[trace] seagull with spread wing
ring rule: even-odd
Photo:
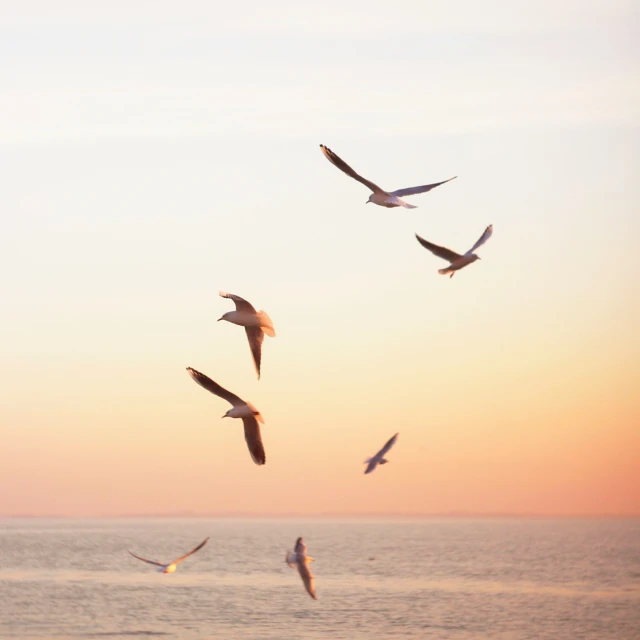
[[[385,454],[392,448],[397,440],[399,434],[397,433],[392,437],[391,437],[381,449],[372,457],[365,460],[364,463],[368,465],[364,473],[368,474],[375,470],[376,466],[388,463],[389,461],[384,458]]]
[[[258,422],[265,424],[263,418],[259,411],[250,403],[245,401],[223,388],[205,375],[187,366],[188,372],[195,382],[210,392],[228,401],[233,406],[221,417],[241,418],[243,422],[245,438],[252,459],[258,465],[265,465],[266,459]]]
[[[306,590],[313,599],[317,599],[314,583],[314,578],[308,564],[316,559],[306,555],[306,545],[300,536],[296,542],[294,553],[288,552],[285,557],[286,563],[292,568],[297,568]]]
[[[166,574],[175,572],[177,568],[177,565],[188,557],[200,550],[206,544],[210,537],[207,537],[203,542],[187,553],[179,558],[168,564],[164,564],[138,556],[130,551],[129,552],[132,556],[142,561],[159,567],[157,571]]]
[[[423,193],[452,180],[457,176],[440,182],[387,192],[374,183],[364,178],[354,171],[351,167],[332,151],[327,147],[321,144],[320,147],[326,158],[339,169],[349,176],[358,181],[367,187],[373,192],[366,203],[371,202],[389,208],[397,207],[401,206],[408,209],[418,208],[402,200],[402,197]]]
[[[489,240],[493,232],[493,225],[489,225],[482,235],[469,251],[461,255],[449,249],[434,244],[422,238],[416,233],[416,237],[420,244],[437,256],[450,262],[449,266],[438,270],[439,274],[445,274],[450,273],[450,279],[454,273],[481,258],[473,252]]]
[[[263,311],[258,311],[248,302],[239,296],[221,291],[220,296],[233,300],[237,310],[224,313],[218,321],[224,320],[237,325],[245,327],[245,329],[253,359],[258,379],[260,378],[261,355],[262,345],[265,333],[271,337],[275,337],[275,331],[271,320],[267,314]]]

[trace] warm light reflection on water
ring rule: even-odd
[[[30,638],[162,636],[176,638],[225,640],[236,637],[314,640],[324,638],[452,638],[478,640],[536,637],[560,640],[615,638],[621,640],[634,638],[640,594],[640,522],[633,520],[498,520],[428,519],[402,522],[310,520],[150,520],[34,521],[1,520],[0,537],[3,565],[0,571],[0,637]],[[312,602],[304,591],[297,572],[284,565],[284,552],[301,533],[316,561],[313,566],[319,600]],[[206,535],[212,536],[206,548],[183,563],[175,574],[164,576],[126,554],[133,547],[154,558],[173,557],[177,550]]]

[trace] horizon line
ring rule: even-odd
[[[242,511],[234,512],[195,513],[197,512],[183,512],[138,514],[130,513],[111,515],[29,514],[0,514],[0,519],[162,519],[204,519],[208,518],[221,519],[288,519],[292,518],[311,519],[315,518],[322,519],[364,519],[383,518],[398,519],[465,518],[492,519],[502,518],[509,519],[634,519],[640,518],[640,513],[601,513],[571,514],[536,512],[517,513],[513,512],[470,512],[461,511],[418,513],[407,513],[397,512],[375,513],[361,512],[353,513],[325,512],[313,514],[305,514],[294,512],[284,513],[246,512]]]

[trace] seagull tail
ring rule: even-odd
[[[271,337],[275,337],[276,335],[272,322],[270,318],[267,313],[263,311],[259,311],[257,314],[260,322],[260,326],[267,335]]]
[[[397,202],[403,207],[407,209],[413,209],[418,207],[416,205],[412,205],[406,202],[400,198],[396,197]]]

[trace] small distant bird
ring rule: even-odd
[[[270,317],[263,311],[258,311],[248,302],[239,296],[221,291],[219,291],[220,296],[234,301],[236,307],[235,311],[225,313],[218,321],[224,320],[245,327],[246,333],[249,343],[258,379],[260,378],[261,355],[261,349],[265,333],[271,337],[275,337],[275,331]]]
[[[266,461],[265,453],[261,437],[258,421],[264,424],[264,420],[260,413],[252,404],[241,399],[234,394],[226,390],[205,375],[187,366],[188,374],[200,385],[212,393],[226,400],[234,406],[221,417],[242,418],[246,442],[253,461],[259,465],[264,465]]]
[[[315,559],[306,555],[306,545],[300,536],[296,542],[294,553],[288,552],[285,557],[286,563],[292,568],[297,568],[306,590],[313,599],[317,599],[315,591],[314,579],[309,566]]]
[[[385,445],[372,457],[365,460],[364,463],[368,465],[364,473],[367,474],[371,473],[377,466],[390,462],[383,457],[394,445],[397,439],[399,434],[397,432],[393,437],[389,439]]]
[[[358,174],[344,161],[326,146],[320,144],[320,148],[327,159],[344,173],[368,187],[373,192],[369,197],[367,203],[371,202],[384,207],[391,208],[401,206],[408,209],[418,208],[402,200],[402,197],[414,195],[426,192],[432,189],[456,178],[457,176],[440,182],[388,192],[382,189],[374,183],[364,178]]]
[[[145,559],[129,551],[130,554],[136,558],[142,561],[159,567],[158,572],[166,574],[175,572],[178,564],[202,548],[206,544],[210,537],[207,537],[203,542],[186,554],[168,564],[164,564],[151,560]]]
[[[493,226],[489,225],[479,239],[468,252],[462,255],[444,247],[439,246],[427,241],[416,234],[417,239],[421,245],[430,251],[435,255],[451,263],[449,266],[437,271],[441,274],[445,274],[450,273],[450,279],[457,271],[481,258],[473,252],[481,246],[491,237],[493,230]]]

